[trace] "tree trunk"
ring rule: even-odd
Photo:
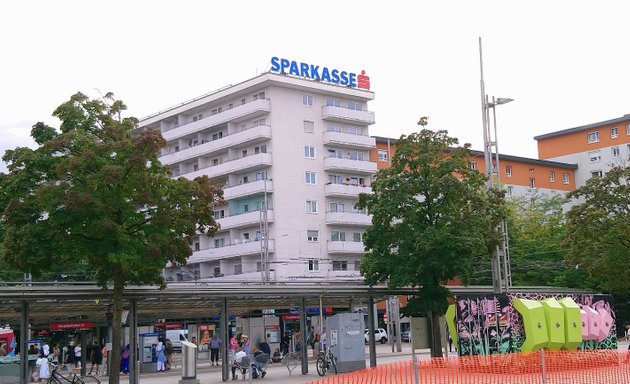
[[[121,349],[122,347],[122,320],[123,304],[122,300],[123,286],[122,275],[119,269],[117,269],[114,274],[113,314],[113,322],[112,326],[113,330],[112,345],[112,349],[108,357],[108,363],[110,367],[109,384],[119,384],[120,380]]]
[[[440,321],[440,314],[436,312],[429,312],[430,321],[431,327],[431,357],[443,357],[442,348],[442,343]]]

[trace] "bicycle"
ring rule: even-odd
[[[336,359],[329,348],[324,351],[320,351],[317,358],[316,366],[318,374],[322,376],[326,375],[326,372],[330,370],[334,370],[334,374],[337,374],[337,368]]]
[[[59,364],[49,363],[52,368],[50,375],[47,382],[49,384],[68,384],[66,383],[75,384],[86,384],[86,381],[83,379],[90,379],[89,382],[94,382],[100,384],[100,380],[93,376],[88,376],[82,377],[73,372],[72,377],[66,377],[59,372]]]

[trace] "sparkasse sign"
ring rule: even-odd
[[[324,67],[282,58],[271,57],[271,71],[277,73],[293,75],[315,80],[328,82],[333,84],[370,90],[370,77],[366,75],[363,69],[359,75],[352,72],[335,69],[331,69]]]

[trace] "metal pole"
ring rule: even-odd
[[[128,316],[130,345],[129,368],[129,384],[135,384],[139,383],[138,355],[137,357],[138,346],[137,314],[137,303],[136,299],[130,299],[130,310]],[[119,346],[114,346],[114,348],[119,348]],[[114,372],[112,373],[115,375],[118,373]]]
[[[414,382],[415,384],[419,384],[419,383],[418,361],[416,356],[415,351],[413,340],[413,332],[411,332],[410,335],[410,341],[412,352],[412,367],[414,374]],[[413,316],[409,316],[410,323],[413,324],[412,317]]]
[[[300,305],[301,309],[300,320],[300,341],[302,348],[301,353],[302,357],[301,360],[301,364],[302,374],[308,374],[308,348],[306,334],[307,325],[306,318],[306,301],[305,297],[301,297]]]
[[[545,356],[544,349],[541,349],[541,354],[542,376],[542,380],[543,384],[546,384],[547,380],[546,379],[546,373],[545,360]]]
[[[268,206],[267,181],[267,177],[265,173],[264,186],[264,229],[265,235],[264,240],[264,257],[265,261],[264,265],[265,277],[265,282],[269,284],[270,278],[269,250],[268,240],[269,238],[268,227]]]
[[[223,341],[223,348],[221,349],[222,367],[221,366],[222,374],[222,381],[228,381],[230,376],[230,364],[228,356],[229,342],[230,335],[229,334],[228,298],[223,298],[221,301],[222,309],[220,321],[221,336]]]
[[[319,346],[321,351],[323,351],[323,343],[321,338],[323,333],[324,324],[323,315],[323,308],[322,295],[320,295],[319,298],[319,303],[320,325],[319,329],[320,339]]]
[[[28,360],[28,350],[29,328],[29,303],[26,301],[22,301],[21,304],[20,331],[20,340],[19,344],[20,350],[20,384],[25,384],[30,382],[30,376]]]
[[[376,353],[374,333],[375,329],[374,322],[375,324],[375,318],[374,314],[375,308],[374,303],[374,299],[372,295],[369,295],[367,304],[368,314],[368,327],[367,325],[368,333],[369,348],[370,362],[370,367],[376,367]]]

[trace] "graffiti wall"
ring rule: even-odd
[[[464,295],[456,297],[454,317],[448,324],[456,329],[457,347],[460,355],[478,355],[511,353],[543,348],[554,349],[593,349],[617,349],[617,344],[614,313],[610,301],[610,297],[605,295],[581,294],[558,295],[553,294],[509,293],[507,294],[473,295]],[[569,343],[573,326],[573,335],[577,334],[577,342]],[[552,343],[553,338],[560,339],[560,343]]]

